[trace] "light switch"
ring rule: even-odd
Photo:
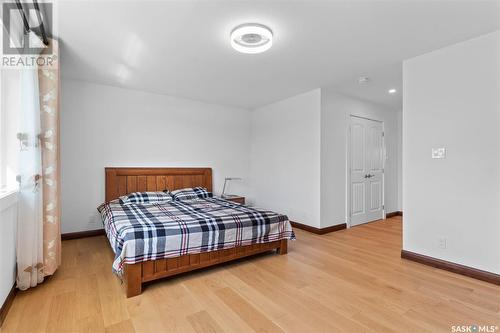
[[[438,244],[439,248],[444,249],[448,248],[447,247],[447,239],[443,237],[438,239]]]
[[[444,159],[446,156],[446,150],[443,146],[443,148],[432,148],[432,158],[435,159]]]

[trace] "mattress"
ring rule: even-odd
[[[113,265],[113,271],[119,275],[123,274],[123,265],[158,259],[177,257],[188,254],[207,252],[259,243],[271,242],[286,239],[290,240],[296,239],[287,216],[269,211],[245,206],[218,198],[199,198],[190,200],[174,201],[146,204],[121,204],[119,200],[114,200],[98,207],[108,239],[115,254]]]

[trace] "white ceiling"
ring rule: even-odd
[[[370,1],[266,1],[95,1],[59,2],[54,28],[62,43],[62,72],[65,77],[222,104],[253,108],[322,86],[333,85],[341,92],[396,109],[401,108],[401,61],[467,39],[500,29],[500,1],[436,1],[414,0]],[[239,54],[230,47],[228,35],[232,27],[245,22],[259,22],[274,29],[274,46],[268,52],[256,55]],[[359,86],[356,79],[362,75],[370,76],[371,81],[368,85]],[[398,88],[398,94],[388,96],[387,89]]]

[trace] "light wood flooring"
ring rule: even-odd
[[[297,241],[289,243],[289,255],[267,254],[153,283],[145,287],[142,296],[126,299],[119,280],[111,272],[112,252],[105,237],[94,237],[63,242],[63,263],[57,274],[35,289],[18,294],[2,328],[2,332],[251,332],[451,332],[451,325],[500,325],[500,287],[480,281],[400,259],[401,241],[401,219],[397,217],[321,236],[296,229]]]

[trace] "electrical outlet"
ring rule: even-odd
[[[88,220],[88,224],[91,225],[96,225],[98,221],[96,218],[96,216],[97,215],[93,214],[89,216]]]
[[[432,148],[431,155],[432,159],[442,159],[446,158],[446,148],[442,147],[443,148]]]
[[[439,238],[438,240],[438,244],[439,248],[444,249],[448,248],[447,247],[447,239],[445,238]]]

